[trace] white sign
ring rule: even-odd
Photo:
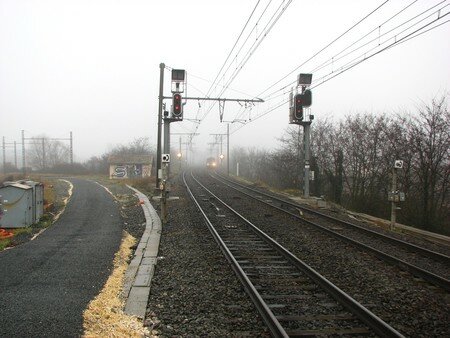
[[[162,163],[170,163],[170,154],[162,154]]]
[[[394,164],[394,168],[398,169],[402,169],[403,167],[403,161],[401,160],[395,160]]]

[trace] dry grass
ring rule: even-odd
[[[84,314],[84,337],[139,337],[148,336],[149,332],[136,317],[127,315],[123,313],[124,303],[120,296],[123,287],[124,275],[128,265],[128,260],[131,253],[131,248],[137,240],[125,231],[119,251],[115,255],[113,272],[108,279],[103,289],[100,293],[89,305]]]

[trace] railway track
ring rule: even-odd
[[[277,196],[239,183],[216,174],[210,174],[211,177],[232,189],[273,208],[290,215],[327,234],[351,244],[361,250],[367,251],[379,258],[404,270],[432,284],[450,292],[450,280],[448,279],[450,267],[450,257],[444,254],[424,248],[419,246],[366,228],[328,215]]]
[[[273,336],[278,337],[322,335],[349,335],[395,337],[401,337],[401,334],[288,251],[214,194],[195,178],[191,173],[189,177],[183,176],[183,180],[191,197],[207,223],[209,230],[253,301]]]

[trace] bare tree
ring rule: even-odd
[[[414,178],[417,182],[417,190],[420,201],[421,221],[422,225],[426,227],[432,227],[448,221],[449,204],[448,197],[450,166],[450,115],[445,97],[438,100],[434,99],[430,105],[424,105],[419,110],[418,116],[411,119],[408,126],[408,132],[409,144],[414,154],[413,161]]]
[[[149,138],[145,137],[136,138],[127,145],[119,145],[117,146],[109,152],[109,155],[136,155],[151,154],[155,153],[155,149],[153,145],[150,144]]]
[[[28,161],[29,165],[38,170],[42,170],[50,168],[63,163],[69,162],[70,148],[62,142],[57,140],[52,140],[44,135],[43,135],[33,137],[33,142],[28,149],[27,154]]]

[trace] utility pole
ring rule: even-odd
[[[26,167],[25,150],[25,141],[24,130],[21,131],[22,141],[22,168],[23,174],[25,177],[26,173]]]
[[[3,173],[6,174],[6,155],[5,142],[5,138],[3,135],[2,140],[2,146],[3,162]]]
[[[188,151],[188,146],[192,140],[193,137],[196,136],[201,135],[198,133],[172,133],[169,135],[173,136],[177,136],[176,135],[180,136],[179,141],[179,154],[181,154],[180,161],[181,161],[184,156],[186,163],[187,165]],[[185,143],[180,142],[182,141],[181,137],[185,135],[189,137],[189,141]],[[185,154],[182,154],[182,144],[187,146],[186,147]],[[180,170],[181,168],[181,163],[180,165]]]
[[[156,188],[159,188],[159,180],[161,179],[159,176],[159,171],[161,168],[161,158],[162,154],[161,149],[161,136],[162,130],[161,132],[162,119],[163,101],[164,97],[163,96],[164,74],[165,65],[164,63],[160,63],[160,80],[159,95],[158,100],[159,98],[158,111],[158,124],[157,147],[157,157],[156,180]]]
[[[17,148],[16,141],[14,141],[14,154],[15,164],[15,168],[19,168],[17,166]]]
[[[218,158],[219,156],[220,162],[220,167],[222,170],[223,153],[222,149],[223,143],[223,136],[226,135],[228,136],[228,133],[218,133],[216,134],[210,134],[210,135],[215,137],[215,142],[211,143],[214,145],[216,144],[220,146],[219,151],[220,152]],[[219,140],[220,138],[220,142]]]
[[[45,149],[45,138],[42,138],[42,162],[43,170],[45,170],[46,165],[45,156],[46,158]]]
[[[166,154],[170,154],[170,122],[171,122],[169,118],[164,118],[164,153]],[[166,167],[166,177],[169,178],[170,176],[170,167],[168,164]]]
[[[304,133],[304,152],[305,156],[304,183],[304,194],[305,198],[309,198],[310,196],[309,188],[310,172],[310,131],[311,121],[308,121],[303,123]]]
[[[14,150],[14,164],[15,168],[19,168],[17,166],[17,143],[16,141],[12,142],[7,142],[6,143],[5,138],[3,135],[2,139],[2,143],[3,161],[3,171],[6,175],[6,148],[13,148]]]
[[[177,155],[177,156],[179,160],[179,174],[181,174],[182,164],[181,166],[183,154],[182,153],[182,138],[183,137],[179,136],[179,151]]]
[[[226,132],[227,138],[227,174],[229,177],[230,169],[230,124],[237,122],[242,123],[243,123],[247,120],[239,119],[233,119],[235,120],[223,121],[223,120],[220,122],[227,122],[227,134]]]
[[[70,161],[72,167],[73,165],[73,135],[71,130],[70,132]]]
[[[392,190],[389,194],[388,196],[388,200],[391,201],[391,217],[390,230],[394,230],[395,229],[396,219],[396,210],[401,208],[397,208],[397,202],[401,202],[405,201],[405,196],[404,192],[402,192],[398,191],[397,184],[397,170],[402,169],[403,167],[403,161],[401,160],[395,160],[394,165],[392,171]]]
[[[311,91],[306,88],[310,86],[312,79],[312,74],[305,74],[301,73],[298,77],[297,86],[301,87],[301,93],[296,93],[294,97],[292,90],[289,96],[289,123],[294,124],[303,125],[304,140],[303,138],[304,144],[304,179],[303,190],[305,198],[309,198],[310,194],[309,190],[310,170],[310,130],[312,121],[314,117],[312,114],[305,114],[304,108],[312,105],[312,96]]]
[[[393,230],[395,229],[396,217],[396,210],[397,206],[396,205],[396,201],[397,181],[397,176],[396,169],[395,166],[392,170],[392,198],[393,196],[391,203],[391,220],[390,229]]]
[[[229,177],[230,163],[229,146],[229,123],[227,123],[227,174]]]

